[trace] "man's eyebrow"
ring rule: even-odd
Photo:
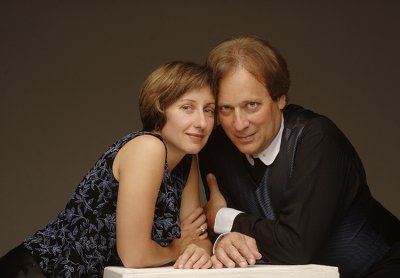
[[[248,100],[244,100],[238,103],[232,104],[220,102],[218,102],[218,106],[240,106],[248,104],[250,102],[261,102],[261,100],[259,99],[246,99]]]

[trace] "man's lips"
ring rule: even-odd
[[[246,143],[251,142],[254,138],[255,133],[251,133],[253,134],[243,135],[235,135],[235,137],[238,141],[242,143]]]

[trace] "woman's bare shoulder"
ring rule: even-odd
[[[165,147],[163,141],[159,138],[153,135],[147,134],[143,134],[145,135],[138,136],[132,139],[123,146],[120,151],[128,152],[129,153],[133,151],[136,152],[140,153],[145,152],[150,155],[151,154],[156,154],[158,153],[165,154]]]

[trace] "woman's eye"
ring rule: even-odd
[[[214,109],[212,108],[207,108],[203,110],[206,111],[204,112],[211,116],[215,115],[214,114]]]
[[[181,107],[183,110],[187,111],[191,111],[192,109],[193,108],[189,105],[185,105]]]

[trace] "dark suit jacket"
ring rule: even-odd
[[[265,260],[274,263],[300,264],[317,263],[340,266],[342,277],[353,277],[366,271],[372,264],[381,259],[395,241],[399,240],[400,232],[400,224],[398,219],[380,205],[371,195],[369,191],[363,166],[354,148],[345,136],[330,119],[295,105],[289,105],[283,110],[284,124],[280,151],[274,162],[267,167],[269,172],[268,185],[272,201],[272,208],[276,218],[271,220],[266,217],[266,212],[255,193],[263,185],[249,169],[249,164],[245,156],[233,145],[220,126],[216,127],[206,146],[199,155],[202,180],[206,184],[205,175],[211,172],[215,174],[220,189],[227,201],[228,206],[245,212],[235,218],[232,231],[240,232],[255,238],[259,249]]]

